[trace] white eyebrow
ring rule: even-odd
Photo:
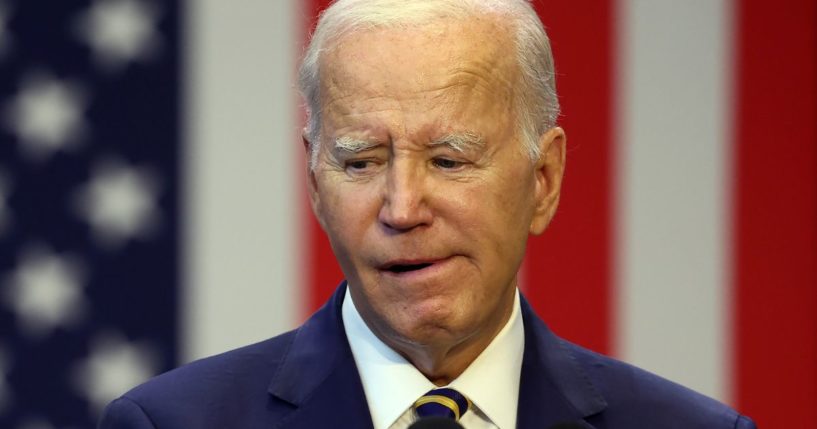
[[[347,152],[358,153],[372,148],[378,146],[378,144],[374,142],[365,141],[346,136],[342,136],[335,139],[334,145],[335,149]]]
[[[458,152],[464,152],[467,150],[480,149],[485,146],[485,142],[478,134],[471,132],[464,132],[460,133],[455,133],[449,134],[433,141],[429,145],[433,147],[443,145],[448,147]]]

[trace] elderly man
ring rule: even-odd
[[[583,349],[556,337],[531,310],[517,290],[517,275],[529,235],[543,232],[557,208],[565,163],[565,132],[555,125],[558,112],[552,59],[546,34],[530,4],[522,0],[339,0],[323,14],[302,64],[300,83],[311,115],[303,137],[309,157],[308,180],[311,203],[347,279],[325,306],[300,328],[267,341],[188,365],[152,380],[110,404],[100,427],[169,428],[297,428],[344,427],[405,428],[429,414],[456,418],[466,428],[546,428],[563,421],[596,428],[749,428],[755,425],[726,406],[640,370]]]

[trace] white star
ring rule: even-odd
[[[32,76],[25,82],[13,101],[6,107],[4,120],[6,124],[21,142],[23,151],[37,159],[47,156],[60,149],[75,143],[82,135],[85,129],[83,114],[85,98],[81,91],[74,85],[44,76]]]
[[[48,422],[40,418],[33,418],[25,421],[18,425],[16,429],[54,429],[55,427]]]
[[[138,237],[145,238],[154,232],[159,222],[159,212],[157,208],[157,185],[154,175],[143,169],[123,166],[116,162],[104,162],[97,167],[89,183],[79,192],[77,200],[77,211],[93,228],[95,237],[104,245],[117,246],[130,239]]]
[[[39,339],[51,333],[53,329],[59,326],[69,326],[79,321],[85,313],[87,305],[82,294],[82,274],[77,263],[66,257],[62,257],[41,248],[33,248],[25,250],[15,271],[7,277],[3,299],[16,314],[21,331],[31,338]]]
[[[95,339],[89,358],[74,368],[73,379],[76,389],[88,399],[94,413],[101,411],[107,403],[156,374],[157,370],[156,357],[153,347],[146,344],[129,343],[123,339],[121,335],[104,334]]]
[[[93,49],[98,62],[102,65],[112,69],[120,68],[130,62],[139,59],[146,59],[156,54],[160,41],[156,28],[157,10],[150,4],[136,0],[96,0],[87,13],[80,18],[78,31],[80,35]]]

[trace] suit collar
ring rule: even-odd
[[[344,422],[352,422],[354,427],[371,427],[371,419],[359,375],[344,332],[341,311],[346,285],[343,281],[329,301],[298,329],[269,386],[268,393],[295,406],[296,410],[279,422],[278,427],[321,427],[344,426]]]
[[[571,421],[578,421],[603,411],[607,406],[605,399],[592,383],[588,375],[576,360],[569,344],[552,333],[523,298],[522,303],[522,312],[525,329],[525,352],[521,377],[517,425],[521,428],[536,427],[548,427],[558,422]]]
[[[298,408],[277,425],[281,427],[324,427],[337,426],[343,422],[354,422],[355,427],[372,427],[371,419],[358,372],[343,327],[341,311],[346,285],[344,281],[328,302],[296,331],[294,338],[279,367],[268,389],[268,393]],[[525,348],[521,376],[517,424],[518,428],[547,427],[558,422],[580,420],[603,411],[608,404],[592,383],[588,375],[575,359],[570,345],[553,334],[522,297],[521,305],[525,334]]]

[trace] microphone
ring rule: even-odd
[[[458,422],[450,418],[442,417],[427,417],[419,419],[410,425],[408,429],[465,429]]]

